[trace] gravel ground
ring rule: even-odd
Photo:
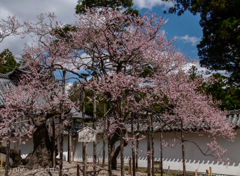
[[[12,168],[9,173],[10,176],[58,176],[59,172],[59,170],[57,169],[51,169],[47,168],[35,170],[30,170],[22,168]],[[83,166],[81,163],[73,162],[70,165],[68,162],[64,161],[64,168],[63,175],[66,176],[76,176],[77,174],[77,164],[79,164],[80,168],[80,174],[81,176],[83,175],[82,172]],[[103,168],[104,167],[97,166],[97,175],[100,176],[108,176],[107,167]],[[91,164],[88,164],[87,173],[89,176],[93,175],[93,168]],[[114,169],[113,174],[115,176],[121,176],[121,173],[119,169],[116,172]],[[148,174],[144,173],[139,173],[139,172],[135,174],[138,176],[145,176]],[[0,176],[4,175],[4,171],[0,171]],[[128,175],[128,173],[126,170],[125,175]]]

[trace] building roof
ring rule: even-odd
[[[73,119],[82,119],[82,112],[80,110],[73,107],[70,112],[73,113],[72,116]],[[88,115],[85,114],[85,119],[92,119],[92,117]]]
[[[26,64],[25,66],[15,67],[12,71],[5,74],[4,73],[0,73],[0,78],[7,79],[11,79],[9,80],[13,79],[13,77],[22,73],[31,73],[27,71],[28,66]]]
[[[229,111],[229,113],[223,120],[229,121],[234,128],[240,128],[240,110],[232,110],[234,111]],[[168,132],[175,130],[173,131],[178,131],[180,128],[180,124],[175,124],[172,126],[165,126],[159,121],[156,118],[153,123],[153,128],[154,132],[159,132],[162,128],[164,132],[170,131]],[[186,124],[183,128],[184,130],[193,129],[191,130],[197,129],[201,129],[207,127],[205,123],[201,122],[203,123],[200,123],[196,126],[193,127],[191,123]],[[140,124],[140,132],[146,132],[149,124],[147,120],[141,120],[139,126]],[[131,122],[127,122],[126,121],[125,126],[128,132],[131,132]],[[137,121],[134,121],[133,130],[136,131],[137,131]]]
[[[240,110],[234,110],[232,111],[227,111],[230,113],[226,116],[225,120],[230,122],[234,128],[240,128]],[[177,131],[180,129],[180,124],[173,124],[175,125],[170,127],[168,126],[163,127],[163,124],[156,119],[158,118],[155,118],[153,124],[153,128],[154,132],[159,132],[162,128],[164,132]],[[144,133],[147,132],[149,124],[148,120],[146,119],[141,119],[139,122],[139,132],[137,129],[137,120],[134,120],[133,123],[133,131],[136,132]],[[75,135],[78,130],[82,129],[82,124],[75,124],[72,129],[72,133]],[[98,123],[98,124],[96,127],[96,131],[98,131],[98,133],[104,133],[102,124]],[[132,122],[128,121],[125,124],[125,126],[128,132],[131,133],[131,123]],[[199,123],[197,127],[194,128],[200,129],[205,127],[207,126],[203,123]],[[183,128],[186,130],[191,128],[194,130],[191,126],[191,124],[186,124]],[[93,128],[93,124],[86,124],[87,127]]]

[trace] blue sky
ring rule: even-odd
[[[159,16],[163,17],[170,20],[163,26],[163,30],[166,32],[166,38],[171,39],[178,36],[178,40],[175,44],[179,49],[180,53],[182,50],[185,55],[196,59],[198,58],[197,53],[196,44],[200,40],[202,35],[202,31],[199,22],[200,18],[198,14],[195,16],[188,12],[186,12],[180,17],[175,14],[163,14],[163,11],[167,9],[173,5],[173,2],[165,2],[161,0],[133,0],[134,4],[134,8],[140,10],[141,15],[145,12],[155,13]],[[41,13],[53,12],[57,15],[57,20],[66,23],[71,24],[73,21],[75,12],[75,8],[78,0],[40,0],[42,1],[36,0],[23,0],[19,1],[13,0],[1,1],[0,10],[0,19],[5,19],[9,15],[15,15],[18,20],[23,21],[36,21],[36,16]],[[31,43],[30,39],[19,40],[19,38],[9,38],[0,44],[0,53],[3,49],[8,48],[16,55],[20,55],[24,45],[24,43],[30,44]]]
[[[163,26],[162,30],[166,33],[165,35],[167,39],[172,39],[175,37],[178,39],[175,45],[179,50],[179,52],[183,52],[184,55],[188,56],[192,59],[198,59],[196,44],[200,41],[202,36],[202,32],[201,28],[199,24],[200,16],[195,14],[195,16],[188,12],[185,12],[182,16],[178,16],[175,14],[164,14],[163,11],[167,9],[173,5],[173,2],[168,3],[161,0],[133,0],[134,4],[133,8],[139,10],[142,15],[146,12],[155,13],[163,18],[169,19],[167,23]],[[42,1],[36,0],[23,0],[19,1],[13,0],[2,0],[0,7],[0,19],[6,19],[7,15],[15,16],[20,22],[29,21],[36,21],[36,16],[42,13],[54,12],[57,17],[57,21],[60,21],[66,24],[70,24],[73,23],[75,13],[75,9],[78,0],[40,0]],[[0,52],[7,48],[11,50],[15,56],[21,56],[25,43],[31,46],[32,40],[31,36],[24,39],[20,39],[19,37],[9,37],[0,44]],[[199,65],[196,66],[199,68]]]
[[[150,9],[144,8],[140,9],[141,16],[142,15],[146,12],[152,13],[156,13],[157,15],[162,17],[168,19],[168,22],[164,25],[162,29],[167,33],[165,34],[167,39],[172,39],[177,36],[177,42],[176,40],[175,45],[179,50],[179,52],[183,52],[185,54],[184,55],[188,56],[193,59],[198,59],[198,53],[196,45],[198,44],[201,39],[202,35],[202,30],[199,24],[200,19],[200,15],[194,15],[187,11],[183,14],[184,15],[179,16],[176,14],[164,14],[163,12],[166,7],[157,5]],[[135,6],[134,6],[137,10],[139,8]]]

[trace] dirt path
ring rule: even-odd
[[[12,176],[58,176],[59,172],[59,170],[57,169],[49,168],[30,170],[22,168],[14,168],[10,170],[9,175]],[[64,172],[63,170],[64,176],[76,176],[77,174],[77,164],[79,164],[80,168],[80,175],[82,176],[82,164],[75,162],[74,162],[71,164],[67,163],[69,162],[64,161]],[[107,167],[103,168],[104,167],[97,166],[97,175],[100,176],[108,176]],[[93,168],[91,164],[88,165],[87,174],[89,176],[93,175]],[[116,170],[118,171],[113,171],[113,175],[116,176],[121,176],[120,170]],[[148,174],[144,173],[139,173],[139,172],[135,174],[138,176],[145,176]],[[4,175],[4,171],[0,171],[0,176]],[[126,175],[128,175],[128,173],[126,170]]]

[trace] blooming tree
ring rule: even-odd
[[[46,125],[53,116],[58,116],[62,120],[68,116],[69,109],[73,106],[66,96],[64,87],[61,91],[49,80],[55,71],[61,71],[64,75],[61,81],[65,83],[65,73],[74,74],[74,79],[85,80],[82,85],[94,92],[93,102],[97,96],[102,98],[97,101],[109,101],[109,106],[104,116],[109,123],[104,127],[108,134],[109,175],[112,175],[112,166],[116,166],[114,160],[121,151],[122,176],[124,173],[123,161],[124,147],[129,140],[136,140],[135,135],[130,138],[126,137],[127,131],[123,123],[130,118],[149,118],[149,113],[162,117],[161,122],[165,125],[178,126],[181,131],[186,131],[184,126],[189,123],[194,127],[187,130],[192,133],[194,128],[199,131],[197,124],[204,123],[207,127],[202,129],[213,136],[221,136],[233,139],[234,135],[230,124],[222,122],[223,113],[215,107],[212,101],[205,95],[197,90],[198,82],[189,80],[183,68],[187,63],[187,59],[173,47],[172,41],[166,39],[160,30],[166,20],[157,17],[146,13],[143,17],[134,17],[128,14],[123,14],[119,11],[104,10],[100,13],[86,8],[86,15],[76,16],[74,26],[65,26],[59,22],[54,22],[55,16],[50,14],[38,16],[38,23],[25,23],[26,32],[33,32],[36,36],[35,45],[26,46],[24,50],[25,57],[23,58],[25,62],[40,66],[45,72],[40,73],[32,69],[30,79],[23,79],[24,83],[17,87],[18,91],[14,91],[10,92],[11,96],[7,96],[7,108],[13,108],[12,112],[17,112],[31,119],[36,128],[34,139],[41,133],[46,134]],[[207,145],[214,151],[217,158],[221,158],[223,151],[214,141]],[[37,163],[44,167],[50,163],[37,157]],[[117,140],[120,140],[120,145],[113,153],[113,147]],[[86,80],[89,75],[96,75],[90,82]],[[51,23],[44,22],[46,15]],[[23,92],[23,96],[19,96],[18,90]],[[15,104],[14,98],[22,103]],[[87,71],[88,75],[82,73],[83,69]],[[154,107],[158,107],[162,110],[157,111]],[[150,71],[145,72],[146,68],[150,68]],[[45,150],[49,151],[46,143]],[[5,117],[13,116],[9,113]],[[45,139],[49,136],[41,136]]]
[[[0,109],[1,113],[1,130],[4,132],[0,134],[2,140],[11,142],[12,143],[21,140],[24,145],[25,141],[22,139],[26,136],[29,137],[33,137],[33,151],[28,156],[25,162],[29,167],[50,167],[53,165],[52,160],[52,143],[56,140],[52,138],[52,131],[50,127],[54,116],[55,117],[62,115],[62,107],[64,110],[64,115],[65,119],[70,118],[70,110],[73,105],[66,95],[60,93],[62,88],[51,79],[46,71],[30,63],[28,63],[27,71],[18,77],[19,81],[17,81],[13,84],[9,85],[9,89],[4,92],[4,108]]]

